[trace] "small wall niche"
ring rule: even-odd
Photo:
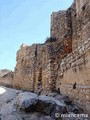
[[[73,89],[76,89],[76,84],[77,86],[76,81],[73,85]]]
[[[82,11],[84,11],[86,7],[86,5],[83,5],[82,7]]]

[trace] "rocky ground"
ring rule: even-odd
[[[34,93],[25,91],[17,90],[1,86],[0,87],[0,120],[88,120],[89,118],[88,119],[81,117],[83,118],[79,118],[71,117],[73,118],[67,117],[69,118],[63,117],[60,116],[63,114],[79,114],[83,113],[83,110],[73,103],[67,96],[63,96],[56,93],[51,93],[47,96],[43,95],[38,95]]]

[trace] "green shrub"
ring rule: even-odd
[[[47,37],[45,43],[52,42],[56,42],[57,41],[56,37]]]

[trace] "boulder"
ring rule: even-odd
[[[65,104],[67,105],[71,105],[72,103],[72,102],[68,96],[64,96],[63,99]]]
[[[67,105],[71,105],[72,103],[72,102],[68,96],[59,95],[58,94],[55,98],[63,103],[65,103]]]
[[[49,116],[41,115],[43,114],[39,113],[35,112],[37,113],[31,113],[30,115],[24,116],[23,115],[22,120],[55,120]]]
[[[16,104],[17,102],[18,107],[26,112],[39,112],[45,115],[49,115],[54,118],[55,117],[55,113],[60,113],[60,114],[64,113],[63,114],[67,112],[66,107],[66,105],[62,103],[58,100],[57,100],[53,97],[51,97],[43,95],[38,96],[37,94],[29,92],[24,92],[26,93],[20,93],[16,99]]]
[[[70,114],[70,112],[74,114],[82,114],[83,113],[83,109],[73,103],[72,104],[67,106],[67,110]]]
[[[16,103],[19,108],[23,110],[28,110],[31,106],[36,105],[36,104],[38,100],[38,95],[34,93],[30,92],[23,92],[25,93],[21,93],[17,96],[16,101]]]
[[[57,100],[52,97],[47,96],[43,95],[40,95],[42,96],[39,96],[38,102],[36,107],[37,111],[47,115],[49,115],[53,117],[55,117],[55,113],[61,113],[59,114],[63,113],[63,114],[67,112],[66,107],[66,105]]]
[[[56,92],[52,92],[47,95],[50,97],[55,97],[59,94]]]
[[[23,93],[19,93],[19,94],[16,99],[16,103],[20,109],[21,111],[21,109],[25,111],[26,112],[31,112],[35,113],[36,112],[42,114],[46,116],[50,116],[53,119],[55,119],[57,114],[59,115],[59,119],[61,119],[61,114],[65,114],[70,112],[75,113],[75,114],[80,113],[82,112],[80,108],[73,104],[71,100],[70,101],[69,97],[65,96],[57,95],[53,97],[47,96],[46,95],[42,95],[38,96],[37,94],[30,92],[25,92]],[[54,94],[50,95],[52,96]]]

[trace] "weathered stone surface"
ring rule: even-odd
[[[17,96],[16,101],[16,103],[20,109],[25,109],[23,110],[27,109],[33,105],[36,105],[38,101],[38,95],[34,93],[28,92],[24,92],[26,93],[21,93]]]
[[[3,116],[2,115],[1,120],[21,120],[23,119],[19,116],[13,115],[11,114],[7,116]]]
[[[0,107],[6,103],[8,103],[14,99],[15,99],[18,93],[22,91],[19,91],[8,88],[1,86],[0,87]]]
[[[15,100],[12,100],[12,101],[8,103],[3,105],[1,108],[0,114],[4,116],[6,116],[10,114],[13,114],[11,113],[16,111],[15,102]]]

